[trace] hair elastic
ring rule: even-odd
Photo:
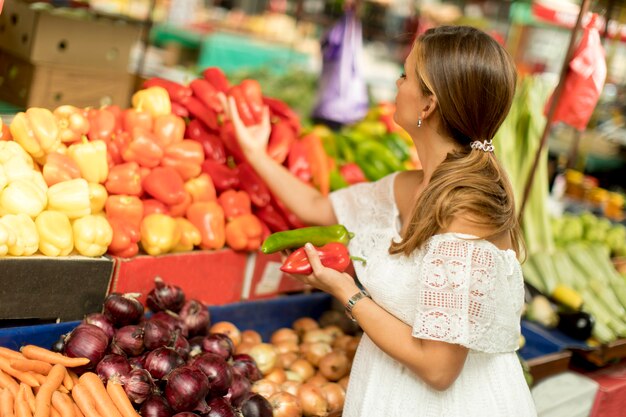
[[[492,140],[486,140],[482,142],[480,141],[472,141],[470,145],[472,149],[477,149],[481,150],[485,152],[493,152],[495,148],[492,144]]]

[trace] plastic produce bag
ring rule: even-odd
[[[362,37],[362,30],[360,22],[352,11],[347,11],[338,23],[334,25],[322,40],[323,63],[317,102],[313,112],[313,117],[341,124],[350,124],[361,120],[367,112],[369,104],[366,84],[361,69]]]
[[[569,65],[569,71],[566,76],[564,88],[554,115],[553,122],[563,122],[581,131],[585,129],[599,99],[607,74],[605,53],[600,40],[600,36],[595,25],[597,15],[594,14],[586,26],[580,42]],[[551,97],[546,107],[546,114],[552,99]]]

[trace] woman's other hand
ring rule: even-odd
[[[262,115],[262,119],[260,123],[255,125],[249,126],[244,125],[239,115],[236,103],[232,97],[228,97],[228,112],[233,123],[239,144],[246,155],[257,155],[261,152],[265,153],[267,148],[268,143],[271,130],[269,108],[264,106]]]

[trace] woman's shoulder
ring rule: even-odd
[[[480,223],[468,216],[460,214],[453,217],[450,223],[446,229],[440,232],[442,236],[463,236],[470,237],[476,240],[484,241],[489,243],[499,250],[504,251],[513,250],[513,245],[510,234],[506,232],[499,232],[495,227]]]

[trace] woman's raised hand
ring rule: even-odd
[[[266,105],[263,110],[261,123],[255,125],[249,126],[244,125],[239,115],[236,103],[232,97],[228,97],[228,110],[235,129],[236,135],[243,152],[247,155],[254,155],[260,152],[266,152],[266,150],[271,130],[270,122],[269,109]]]

